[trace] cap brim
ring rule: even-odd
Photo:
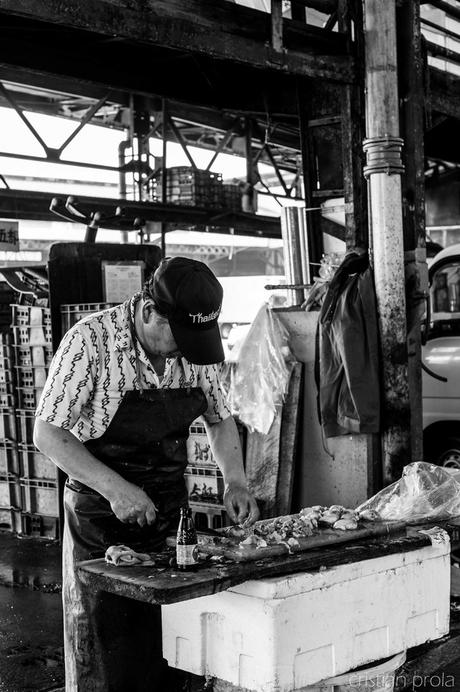
[[[207,365],[220,363],[225,360],[225,356],[218,324],[207,329],[194,330],[187,328],[182,325],[169,321],[171,330],[179,350],[186,359],[193,364],[200,365]]]

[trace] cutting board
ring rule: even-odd
[[[258,548],[252,545],[240,546],[237,539],[227,539],[225,543],[215,543],[215,537],[207,535],[199,535],[198,539],[200,552],[212,556],[222,556],[236,562],[246,562],[286,555],[290,553],[297,553],[321,547],[327,547],[342,543],[348,543],[358,541],[362,539],[392,535],[405,532],[407,523],[401,522],[361,522],[357,529],[345,531],[324,528],[318,530],[311,536],[297,539],[299,544],[290,549],[284,544],[279,544]]]

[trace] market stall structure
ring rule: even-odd
[[[283,233],[293,239],[286,247],[286,266],[298,240],[301,247],[300,274],[292,263],[288,282],[300,288],[314,279],[324,248],[324,232],[341,236],[348,248],[369,248],[376,289],[383,370],[383,413],[380,431],[353,432],[329,442],[328,451],[322,449],[321,429],[315,417],[313,348],[317,314],[299,309],[279,313],[291,336],[297,361],[304,364],[305,385],[301,392],[299,368],[289,401],[277,419],[275,463],[290,456],[290,471],[278,462],[264,511],[273,513],[281,493],[288,512],[312,503],[356,505],[397,477],[408,462],[422,457],[420,330],[421,303],[427,294],[423,192],[423,111],[427,103],[433,116],[455,117],[458,89],[457,78],[423,62],[419,3],[338,2],[315,0],[291,3],[285,18],[281,1],[272,2],[271,13],[231,3],[190,2],[185,8],[176,3],[137,4],[96,2],[83,8],[71,2],[37,10],[33,3],[22,3],[20,8],[5,0],[0,3],[7,57],[4,62],[2,97],[25,120],[26,92],[13,85],[25,84],[35,92],[51,84],[59,92],[77,92],[93,100],[81,121],[82,127],[99,113],[105,119],[111,109],[130,118],[130,136],[120,149],[119,165],[112,168],[120,175],[119,198],[50,199],[50,195],[7,189],[0,191],[0,210],[5,219],[17,216],[19,204],[23,218],[48,218],[55,213],[87,226],[84,248],[73,248],[73,277],[91,275],[98,244],[91,246],[99,227],[118,227],[128,237],[159,229],[165,251],[168,230],[184,226],[275,237],[282,235],[278,218],[255,214],[254,190],[263,195],[268,187],[258,171],[258,162],[269,164],[278,187],[275,197],[288,203],[298,197],[307,211],[300,216],[289,211],[282,215]],[[214,141],[215,156],[224,151],[244,151],[248,164],[244,184],[221,200],[218,177],[209,170],[200,172],[188,153],[188,171],[167,170],[166,144],[156,163],[149,154],[150,137],[175,137],[187,152],[191,142],[204,141],[207,128],[219,132]],[[54,347],[60,336],[62,307],[104,302],[99,289],[68,280],[57,248],[50,259],[50,300]],[[339,229],[319,212],[325,202],[344,196],[345,230]],[[255,435],[248,440],[248,473],[258,480],[257,455],[265,442]],[[443,635],[446,624],[433,629],[427,613],[420,613],[420,640]],[[67,163],[63,153],[75,134],[58,149],[49,146],[34,132],[49,161]],[[453,49],[427,43],[430,55],[456,64],[455,38]],[[39,48],[46,31],[65,58],[57,65],[53,54]],[[430,4],[455,22],[459,13],[452,4],[438,1]],[[127,261],[129,244],[118,247],[114,261]],[[81,43],[92,43],[91,59],[81,59]],[[155,77],[136,69],[148,57]],[[46,493],[46,486],[27,483],[37,498]],[[338,671],[322,668],[320,678],[296,683],[311,684]],[[428,73],[432,81],[429,95],[423,94],[423,80]],[[370,661],[390,653],[376,645]],[[435,158],[436,139],[430,130],[429,154]],[[231,682],[244,686],[248,680],[243,672]],[[20,531],[32,533],[31,522],[19,522]],[[136,248],[136,260],[148,252],[147,244]],[[394,539],[394,546],[420,545],[414,537],[403,544]],[[187,660],[176,652],[170,655],[179,666]],[[297,416],[286,413],[297,396]],[[324,27],[313,26],[308,19],[317,15]],[[298,412],[301,398],[306,403],[301,421]],[[410,637],[400,643],[402,649],[415,643]],[[28,502],[26,513],[40,515]],[[136,586],[142,595],[146,588],[142,580]],[[447,549],[439,557],[445,568]],[[63,99],[52,101],[58,111]],[[9,491],[17,483],[7,478]],[[349,668],[360,663],[350,658]]]

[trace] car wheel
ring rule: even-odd
[[[449,438],[444,443],[441,450],[436,453],[435,464],[448,468],[456,469],[460,470],[460,438]]]

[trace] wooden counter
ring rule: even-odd
[[[140,566],[116,567],[106,564],[103,559],[81,562],[78,566],[79,575],[91,593],[104,591],[152,604],[170,604],[220,592],[248,580],[311,571],[317,571],[343,564],[376,558],[390,554],[415,550],[431,544],[430,538],[424,534],[412,531],[409,535],[405,534],[369,540],[363,540],[339,546],[325,548],[247,563],[231,564],[213,564],[205,563],[194,572],[182,572],[168,566],[168,559],[174,555],[174,549],[167,550],[158,555],[156,566],[144,567]]]

